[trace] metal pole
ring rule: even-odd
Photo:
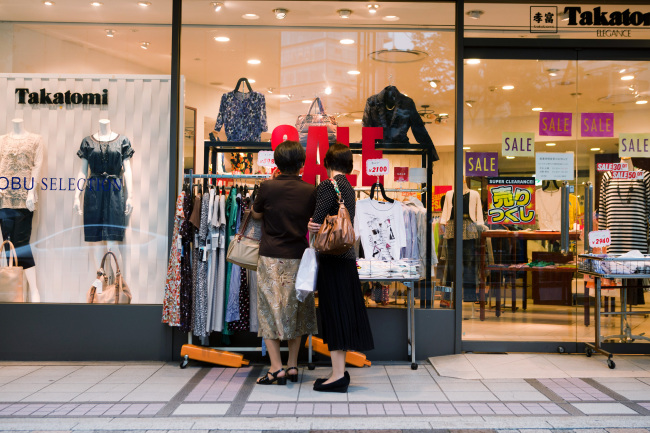
[[[183,107],[180,106],[181,96],[181,74],[180,70],[181,62],[181,35],[182,13],[182,0],[173,0],[172,13],[171,80],[170,123],[169,174],[169,185],[168,198],[169,202],[168,235],[168,251],[170,251],[172,239],[173,227],[175,219],[178,176],[178,154],[181,143],[179,143],[180,119],[180,114]]]
[[[593,229],[593,185],[589,180],[585,186],[584,217],[584,234],[583,238],[585,243],[585,250],[589,253],[593,252],[588,241],[588,235]]]

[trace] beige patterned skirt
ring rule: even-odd
[[[304,335],[317,333],[317,325],[314,295],[310,294],[302,303],[297,299],[295,287],[296,276],[301,259],[285,259],[260,256],[258,264],[258,317],[259,325],[258,336],[268,339],[290,340]]]

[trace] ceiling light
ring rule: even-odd
[[[437,87],[439,82],[441,81],[439,80],[429,80],[429,84],[432,88],[436,88]]]
[[[151,6],[151,3],[147,1],[140,1],[139,0],[138,5],[142,7],[146,7]]]
[[[328,87],[325,88],[324,91],[325,94],[330,95],[332,92],[332,88],[328,86]]]
[[[115,36],[114,30],[108,29],[106,29],[105,32],[106,32],[106,36],[111,38]]]
[[[47,1],[43,1],[43,4],[46,6],[53,6],[54,4],[54,2],[49,0],[45,0]]]
[[[397,16],[392,15],[388,15],[383,17],[382,20],[387,21],[398,21],[400,18]]]
[[[535,112],[541,111],[544,109],[541,107],[535,107],[531,109],[533,110],[531,111],[537,111]]]
[[[103,3],[101,2],[95,1],[90,3],[92,7],[93,6],[98,7],[103,5]]]
[[[351,70],[347,72],[350,75],[359,75],[360,73],[360,71],[355,70]]]
[[[145,50],[147,50],[150,44],[149,42],[141,42],[140,47]]]
[[[278,9],[274,9],[273,11],[275,15],[276,19],[284,19],[286,16],[288,12],[288,9],[280,8],[276,8]]]
[[[515,159],[515,157],[513,156],[506,156],[506,159]]]
[[[475,19],[480,19],[481,17],[485,12],[482,10],[471,10],[466,13],[470,18]]]
[[[253,84],[254,83],[257,81],[253,79],[248,79],[249,83]]]
[[[348,9],[341,9],[337,11],[341,19],[348,19],[352,13],[352,11]]]
[[[314,101],[305,99],[301,101],[302,103],[306,104],[310,104]]]
[[[512,85],[506,85],[502,86],[502,89],[505,90],[510,90],[514,89],[514,86]]]
[[[251,59],[246,62],[249,64],[256,65],[261,63],[261,61],[257,59]]]
[[[597,147],[593,147],[595,148],[590,148],[591,151],[600,151],[601,149]]]
[[[558,75],[557,74],[556,72],[550,72],[549,75],[550,76],[554,77]]]
[[[638,100],[634,103],[638,105],[643,105],[648,103],[648,101],[646,100]]]
[[[377,10],[378,10],[379,6],[378,4],[369,4],[367,5],[368,9],[368,12],[371,14],[376,14]]]
[[[214,37],[215,41],[222,42],[226,42],[230,41],[230,38],[226,36],[216,36],[218,37]]]
[[[464,150],[468,150],[472,148],[468,146],[464,146],[463,149]]]
[[[550,76],[557,76],[557,72],[561,71],[560,70],[555,68],[549,68],[551,69],[547,69],[547,73],[548,72]]]
[[[634,75],[625,75],[621,77],[621,80],[625,81],[629,81],[634,79]]]
[[[473,100],[466,100],[465,103],[469,108],[473,107],[473,105],[471,105],[477,101]]]
[[[215,12],[217,12],[221,11],[224,6],[223,3],[219,2],[211,2],[211,4],[213,7]]]
[[[620,68],[619,73],[625,73],[626,71],[626,69],[624,68],[622,69],[621,70]]]
[[[354,119],[354,122],[359,123],[363,122],[362,121],[362,119]]]
[[[480,64],[480,59],[467,59],[466,62],[469,66],[470,65]]]
[[[353,44],[356,42],[352,39],[341,39],[339,42],[344,45],[348,45]]]
[[[268,89],[267,87],[267,92],[271,94],[274,92],[275,88],[271,87],[269,87]]]
[[[449,116],[448,113],[441,113],[440,112],[439,117],[444,118]]]
[[[249,20],[254,20],[259,19],[259,15],[252,13],[249,13],[242,15],[242,18]]]
[[[546,143],[546,146],[551,147],[557,146],[555,145],[557,144],[552,142],[550,143]]]

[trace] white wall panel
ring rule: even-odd
[[[167,262],[169,169],[170,77],[141,75],[125,76],[105,75],[81,76],[59,75],[0,74],[0,95],[5,95],[6,103],[0,104],[0,136],[10,131],[12,118],[23,118],[28,131],[41,135],[45,151],[45,158],[40,178],[63,179],[63,186],[68,188],[68,178],[76,178],[82,161],[76,154],[83,138],[98,131],[100,119],[109,118],[112,130],[129,138],[135,151],[131,161],[133,173],[133,214],[128,218],[124,242],[118,247],[123,259],[120,266],[133,294],[133,303],[162,304]],[[34,226],[31,241],[36,262],[37,280],[42,302],[85,303],[85,296],[96,275],[97,265],[95,261],[96,252],[106,250],[106,246],[87,243],[83,240],[83,217],[73,211],[75,190],[53,190],[39,191],[39,199],[34,216]],[[81,93],[102,93],[102,89],[108,89],[108,106],[85,105],[19,105],[15,88],[26,87],[36,93],[43,87],[50,93],[70,91]]]

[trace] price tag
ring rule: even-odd
[[[103,284],[101,280],[97,278],[93,284],[93,285],[96,289],[96,294],[101,294],[103,291]]]
[[[409,178],[409,172],[408,167],[394,167],[394,181],[397,182],[408,182]]]
[[[588,237],[589,242],[589,246],[593,248],[609,246],[611,243],[611,234],[609,230],[599,230],[597,231],[593,231],[589,233]]]
[[[275,168],[276,166],[275,162],[274,161],[274,152],[272,151],[262,151],[258,152],[258,160],[257,162],[258,166],[264,167]]]
[[[389,160],[384,158],[380,159],[368,159],[366,163],[366,174],[370,176],[383,176],[388,174],[389,170]]]
[[[628,170],[628,164],[626,163],[597,163],[596,165],[597,171],[623,171]]]

